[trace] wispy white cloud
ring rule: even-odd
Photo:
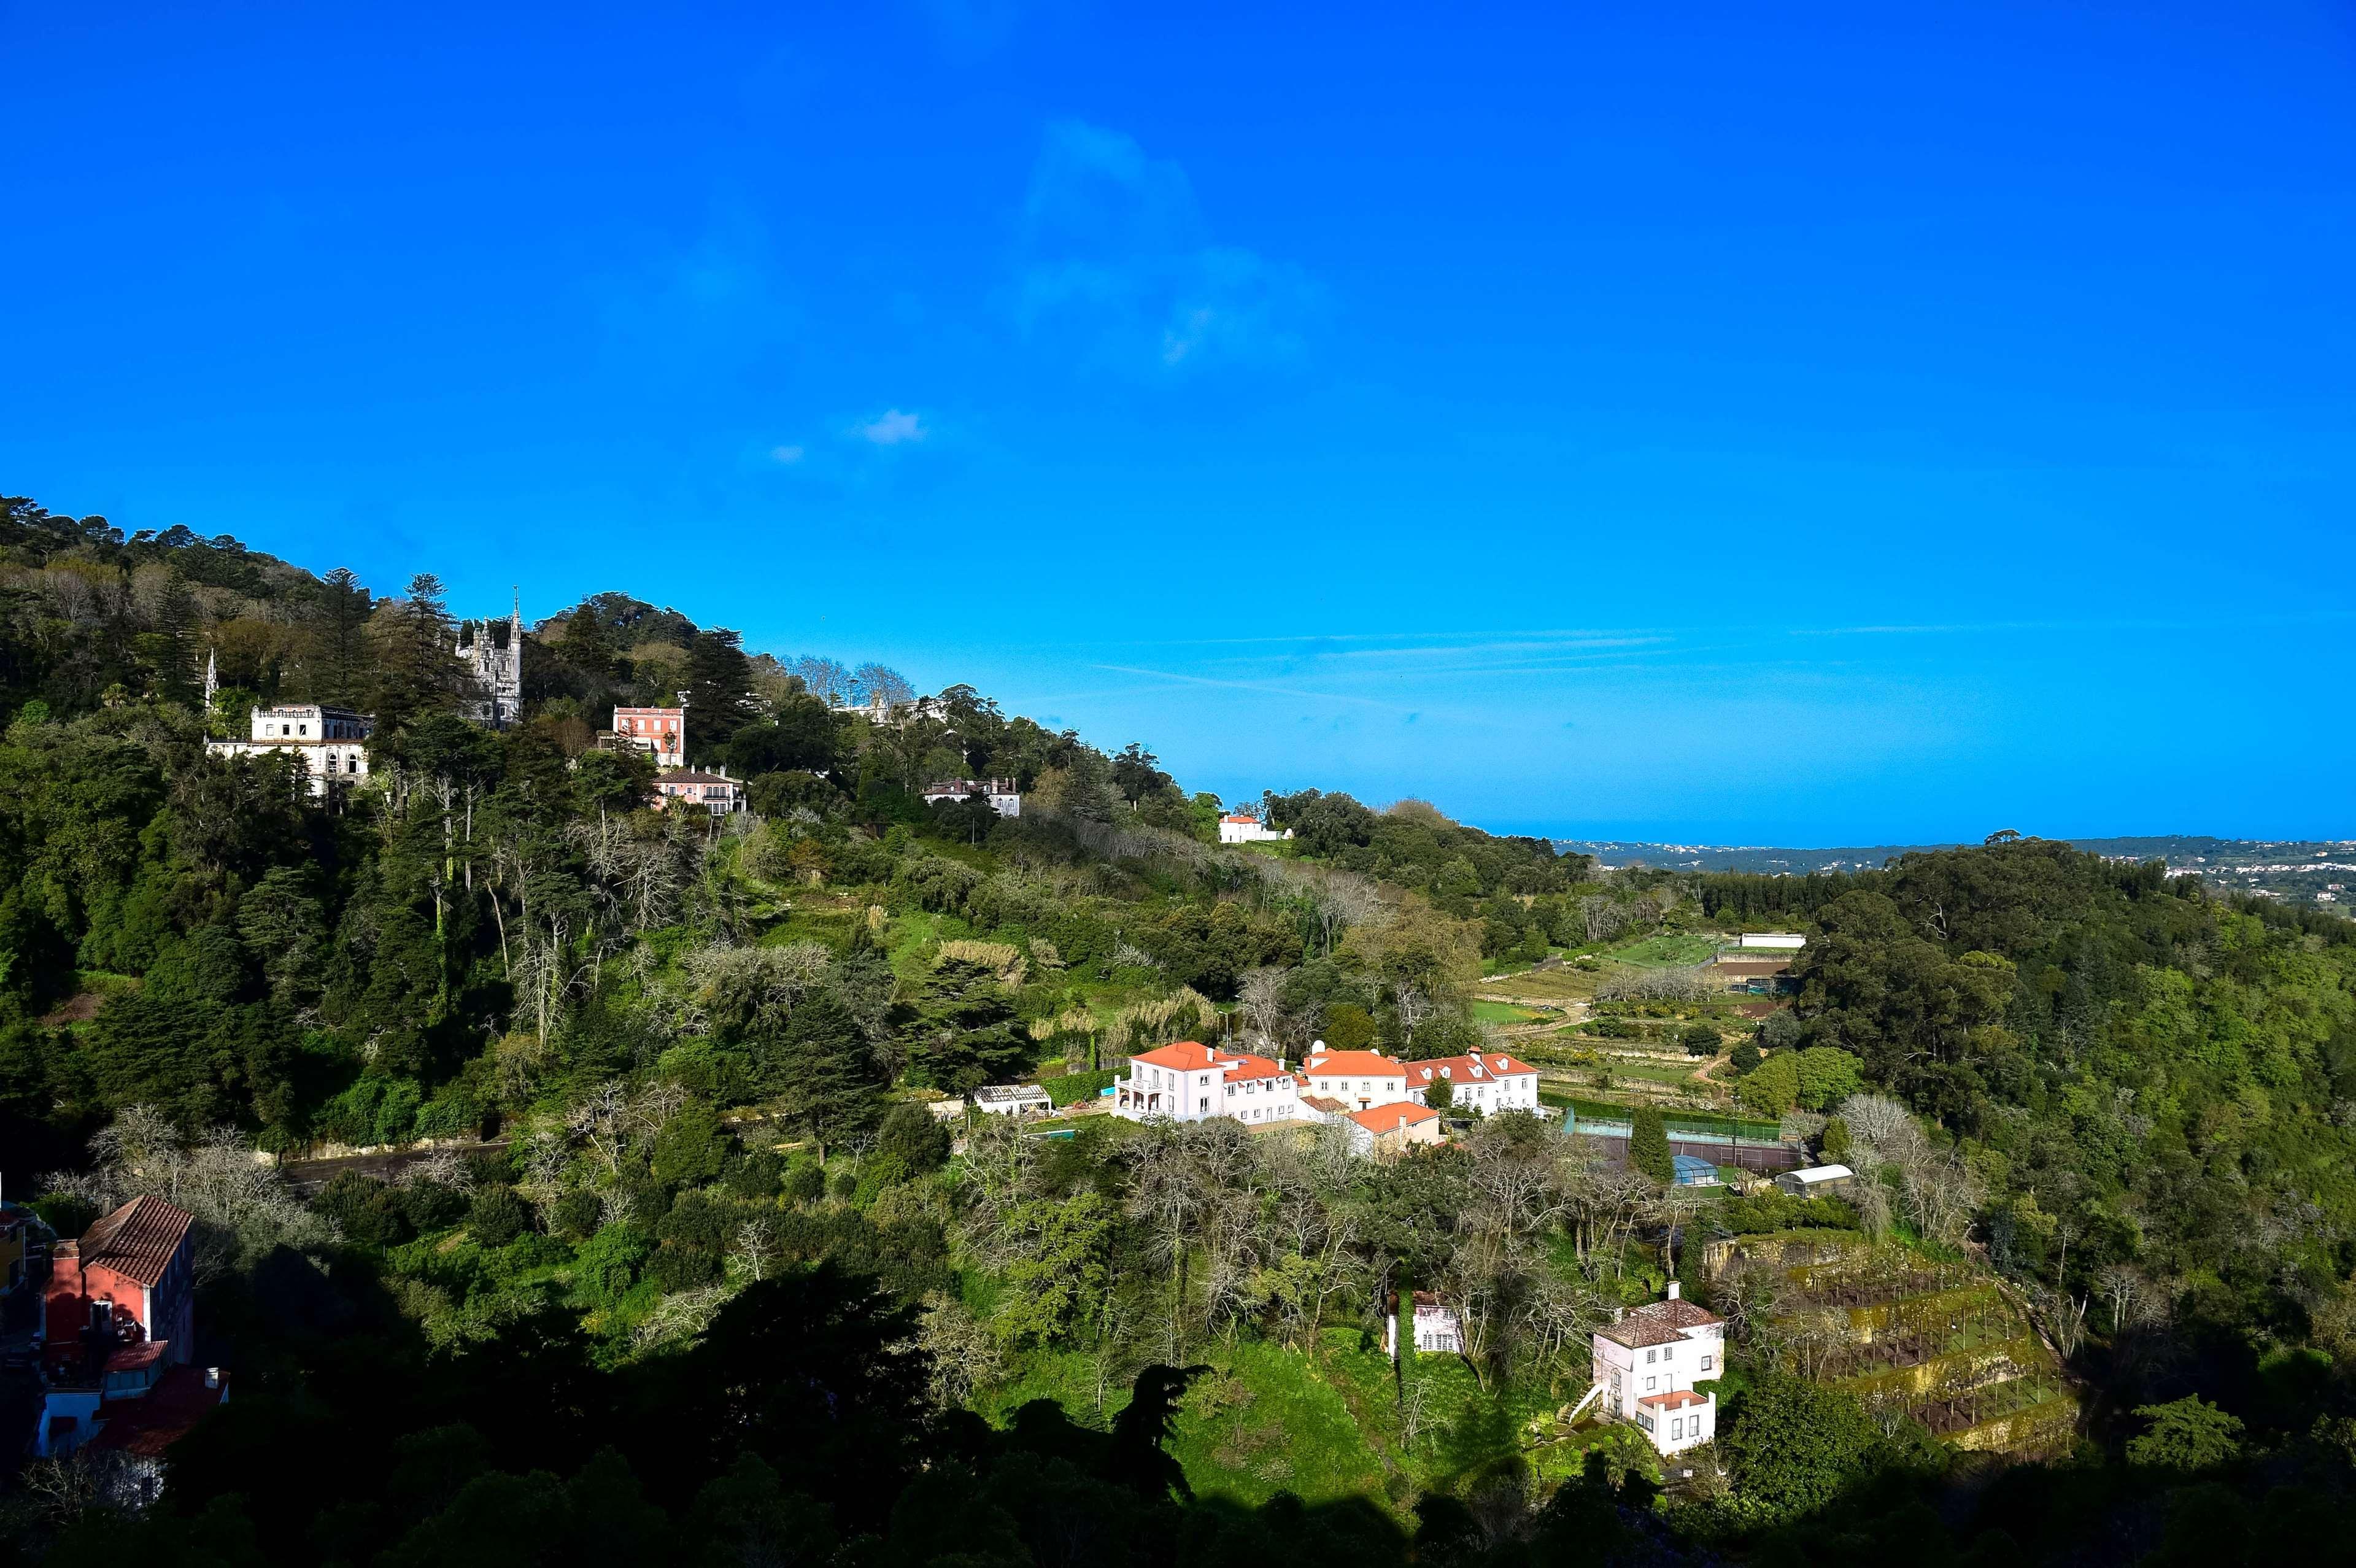
[[[930,433],[918,413],[893,408],[854,427],[853,435],[873,446],[889,447],[922,442]]]
[[[1131,372],[1189,371],[1215,364],[1275,363],[1297,359],[1324,307],[1324,294],[1301,268],[1231,243],[1213,243],[1188,177],[1174,161],[1150,158],[1132,137],[1076,121],[1051,125],[1026,196],[1013,309],[1023,331],[1035,338],[1068,338],[1091,362]]]

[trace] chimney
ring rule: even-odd
[[[1681,1283],[1674,1279],[1668,1282],[1666,1289],[1666,1300],[1675,1301],[1680,1299],[1681,1290]]]

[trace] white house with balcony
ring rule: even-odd
[[[1219,842],[1223,844],[1237,844],[1290,840],[1294,835],[1290,829],[1275,831],[1257,817],[1248,814],[1231,813],[1221,816],[1219,822]]]
[[[324,799],[332,789],[359,784],[368,776],[367,743],[373,730],[373,718],[345,708],[323,704],[282,704],[252,709],[250,739],[207,741],[207,755],[223,757],[286,755],[295,759],[306,775],[312,796]]]
[[[1112,1113],[1134,1122],[1159,1118],[1197,1122],[1221,1115],[1252,1125],[1305,1119],[1300,1104],[1301,1082],[1281,1062],[1252,1054],[1220,1051],[1194,1041],[1181,1041],[1131,1057],[1128,1077],[1115,1081]]]
[[[1714,1395],[1698,1391],[1695,1384],[1717,1380],[1724,1372],[1724,1320],[1695,1304],[1681,1300],[1679,1283],[1672,1281],[1665,1301],[1625,1311],[1593,1334],[1592,1368],[1594,1385],[1581,1405],[1600,1397],[1604,1413],[1639,1427],[1661,1455],[1672,1455],[1713,1440],[1717,1411]]]

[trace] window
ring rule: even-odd
[[[298,734],[307,736],[307,724],[298,725]]]
[[[1648,1364],[1653,1363],[1656,1360],[1658,1352],[1649,1348],[1646,1353],[1646,1360]]]
[[[1645,1379],[1645,1391],[1649,1393],[1656,1391],[1658,1380],[1653,1376]]]
[[[1661,1353],[1663,1361],[1673,1359],[1674,1347],[1664,1347]]]
[[[1713,1363],[1713,1358],[1705,1354],[1700,1359],[1699,1369],[1704,1372],[1711,1371]]]
[[[1199,1110],[1207,1113],[1210,1103],[1208,1097],[1203,1097],[1199,1102]]]
[[[292,725],[282,724],[282,736],[292,736]]]
[[[1678,1440],[1684,1437],[1684,1422],[1680,1419],[1672,1421],[1671,1434],[1672,1440]]]

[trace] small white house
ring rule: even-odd
[[[1051,1099],[1039,1085],[1028,1083],[982,1086],[973,1092],[975,1109],[985,1114],[1017,1115],[1051,1113],[1054,1109]]]
[[[1294,836],[1291,830],[1274,831],[1258,818],[1246,814],[1226,814],[1219,821],[1219,842],[1223,844],[1237,844],[1290,840]]]
[[[1412,1336],[1417,1353],[1451,1354],[1462,1352],[1463,1341],[1461,1321],[1453,1308],[1446,1305],[1436,1293],[1413,1292]],[[1389,1298],[1391,1309],[1386,1317],[1385,1352],[1396,1359],[1398,1354],[1398,1301],[1396,1294]]]
[[[1805,946],[1805,938],[1803,934],[1784,932],[1741,933],[1737,940],[1737,948],[1747,950],[1797,951]]]
[[[1605,1413],[1637,1426],[1662,1455],[1671,1455],[1713,1440],[1715,1433],[1716,1397],[1697,1391],[1695,1384],[1717,1380],[1724,1371],[1723,1320],[1695,1304],[1681,1300],[1679,1283],[1672,1281],[1665,1300],[1626,1311],[1593,1334],[1592,1371],[1596,1386],[1589,1397],[1601,1396]]]

